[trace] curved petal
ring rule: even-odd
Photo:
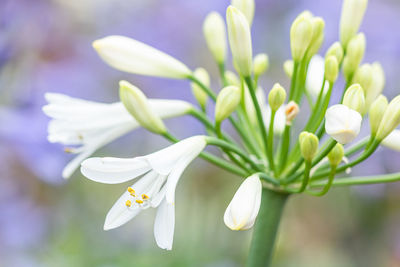
[[[164,199],[158,208],[155,220],[154,227],[154,236],[157,244],[160,248],[168,250],[172,250],[174,232],[175,218],[175,209],[174,204],[167,203]]]
[[[382,145],[384,146],[397,151],[400,151],[400,130],[394,130],[393,132],[388,135],[384,140],[383,138]]]

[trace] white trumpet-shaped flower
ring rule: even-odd
[[[316,98],[319,96],[324,80],[325,62],[324,58],[319,55],[314,55],[311,59],[308,68],[307,76],[306,81],[306,89],[309,94],[313,97]],[[329,83],[326,80],[323,91],[325,95],[329,87]]]
[[[325,123],[325,129],[327,133],[334,139],[338,142],[342,144],[346,144],[352,141],[359,134],[362,120],[362,116],[356,111],[351,109],[346,106],[341,104],[337,104],[329,108],[328,109],[325,115],[326,122]]]
[[[141,177],[138,181],[131,186],[127,190],[117,201],[108,213],[105,220],[104,229],[107,230],[121,226],[133,218],[143,210],[151,207],[158,208],[154,226],[154,233],[157,244],[160,248],[169,250],[172,248],[174,228],[174,210],[175,188],[183,172],[190,162],[198,156],[206,146],[206,141],[205,136],[194,136],[179,142],[159,151],[145,156],[133,158],[90,158],[82,162],[81,169],[82,174],[93,181],[110,184],[122,183],[136,178]]]
[[[79,166],[81,162],[103,146],[124,135],[132,130],[140,127],[139,123],[132,117],[121,102],[114,103],[110,104],[94,102],[70,97],[62,94],[48,93],[44,96],[49,104],[43,107],[44,113],[53,119],[48,124],[48,140],[52,143],[60,143],[66,146],[65,151],[79,155],[69,162],[63,171],[62,176],[68,179]],[[168,118],[183,115],[191,109],[191,105],[186,102],[178,100],[171,100],[151,99],[149,101],[151,106],[161,118]]]
[[[400,151],[400,130],[399,130],[395,129],[397,130],[392,131],[387,137],[382,140],[382,145],[391,149],[398,151]]]
[[[119,70],[131,73],[145,75],[179,79],[187,79],[192,73],[188,67],[181,62],[167,54],[158,50],[139,41],[123,36],[109,36],[102,39],[97,40],[93,42],[93,46],[103,60],[111,66]]]
[[[224,221],[227,227],[233,230],[245,230],[249,229],[253,226],[259,211],[260,205],[261,204],[262,186],[260,179],[257,175],[252,175],[244,180],[244,182],[240,186],[227,208],[224,215]]]

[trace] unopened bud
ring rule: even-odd
[[[324,33],[325,23],[323,19],[319,17],[313,17],[312,20],[313,32],[311,41],[307,51],[307,58],[309,59],[318,52],[323,42],[324,38]]]
[[[268,101],[272,111],[274,112],[278,110],[281,105],[285,102],[286,96],[286,92],[284,88],[278,83],[275,83],[268,96]]]
[[[384,114],[386,110],[388,105],[388,101],[386,97],[384,95],[380,95],[371,105],[369,112],[369,118],[371,133],[374,137],[375,136],[381,123]]]
[[[208,96],[206,92],[197,84],[192,82],[191,84],[192,90],[192,92],[197,101],[202,108],[205,108],[208,98]],[[203,68],[197,68],[194,72],[194,76],[205,85],[209,88],[210,83],[210,79],[207,71]]]
[[[291,27],[290,32],[290,41],[292,56],[293,60],[298,62],[303,58],[309,46],[313,36],[313,30],[312,17],[311,13],[307,12],[303,12],[296,18]]]
[[[293,72],[294,64],[293,60],[286,60],[284,63],[283,68],[286,75],[290,78],[292,78]]]
[[[301,153],[303,157],[305,160],[310,162],[315,156],[317,152],[319,144],[319,140],[317,136],[314,134],[309,132],[303,131],[299,136],[300,147]]]
[[[376,138],[381,141],[382,140],[392,132],[400,123],[400,95],[394,98],[389,104],[383,116],[376,135]]]
[[[344,149],[342,144],[338,143],[337,143],[329,153],[328,155],[328,159],[331,165],[336,167],[337,166],[339,165],[342,160],[344,156]]]
[[[335,56],[337,60],[338,63],[340,64],[343,58],[344,53],[341,44],[338,42],[336,42],[332,44],[326,53],[325,58],[328,58],[330,56]]]
[[[350,41],[347,46],[346,55],[343,62],[343,71],[346,81],[347,82],[351,82],[351,80],[353,76],[364,56],[365,49],[366,45],[366,41],[365,36],[363,33],[359,33],[359,34],[353,37]]]
[[[241,97],[241,93],[239,88],[235,86],[227,86],[221,90],[217,97],[215,111],[215,120],[218,124],[230,116],[232,112],[234,112],[240,101]]]
[[[269,66],[269,59],[267,54],[260,54],[256,55],[253,61],[254,75],[255,77],[259,77],[260,76],[267,71],[267,70]]]
[[[364,91],[365,95],[367,95],[367,91],[368,92],[373,80],[373,70],[371,65],[369,64],[362,64],[356,71],[352,80],[352,83],[356,83],[360,84]]]
[[[229,41],[235,66],[240,74],[245,77],[250,77],[252,70],[252,45],[250,29],[249,24],[245,16],[236,8],[230,5],[227,9],[226,16],[228,31]]]
[[[231,71],[226,71],[225,74],[225,78],[228,84],[228,85],[232,85],[240,87],[240,81],[236,74]]]
[[[330,82],[333,83],[335,82],[338,76],[339,69],[339,65],[337,60],[335,56],[329,56],[325,61],[325,79]]]
[[[127,110],[136,120],[141,126],[152,132],[159,134],[163,134],[167,131],[165,126],[163,122],[159,116],[155,112],[151,107],[146,97],[141,90],[133,85],[126,81],[120,81],[120,87],[119,91],[121,100]]]
[[[343,47],[346,47],[348,43],[353,36],[357,34],[363,18],[367,6],[368,0],[344,0],[342,7],[342,12],[340,22],[340,39]]]
[[[253,0],[232,0],[231,5],[235,7],[241,11],[244,15],[248,21],[249,25],[251,26],[254,17],[255,5],[255,1]]]
[[[372,81],[367,91],[364,87],[364,89],[366,94],[366,105],[368,109],[374,100],[381,94],[384,88],[385,84],[385,74],[383,69],[380,63],[376,62],[372,64]]]
[[[365,99],[364,92],[360,84],[353,84],[347,89],[343,99],[343,104],[351,109],[355,110],[356,111],[361,114],[365,114]]]
[[[297,103],[293,101],[290,101],[286,106],[285,111],[286,119],[286,123],[287,125],[291,125],[292,121],[295,119],[299,112],[299,107]]]
[[[222,64],[225,62],[227,48],[226,35],[226,30],[225,23],[221,15],[216,12],[211,12],[206,18],[203,25],[203,33],[205,37],[207,45],[217,63]]]

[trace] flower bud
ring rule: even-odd
[[[268,99],[269,105],[272,111],[277,111],[281,105],[285,102],[286,96],[286,92],[284,88],[278,83],[275,83],[268,96]]]
[[[360,84],[353,84],[347,89],[343,99],[343,104],[351,109],[355,110],[356,111],[361,114],[365,114],[365,101],[364,92]]]
[[[300,147],[301,153],[303,157],[306,161],[312,161],[317,152],[319,144],[319,140],[317,136],[315,134],[304,131],[299,136]]]
[[[398,129],[394,130],[393,130],[387,137],[383,139],[381,144],[384,146],[396,151],[399,151],[400,153],[400,130],[396,130]]]
[[[251,76],[252,68],[252,45],[250,29],[249,24],[246,18],[239,10],[232,6],[229,6],[226,13],[226,18],[227,22],[228,30],[229,41],[231,49],[235,67],[242,76],[247,77]]]
[[[131,73],[145,75],[179,79],[186,79],[192,74],[189,68],[182,63],[174,58],[156,49],[138,41],[124,36],[110,36],[97,40],[93,42],[93,46],[102,59],[111,66],[119,70]]]
[[[391,101],[387,107],[383,116],[377,132],[376,137],[378,140],[382,140],[390,134],[400,123],[400,95],[398,96],[397,96]]]
[[[269,59],[267,54],[259,54],[257,55],[256,55],[253,61],[254,74],[256,78],[257,77],[261,76],[262,74],[266,72],[269,66]]]
[[[286,119],[286,123],[287,125],[291,125],[292,121],[296,118],[300,110],[298,105],[296,102],[292,101],[290,101],[286,106],[285,111]]]
[[[366,45],[365,35],[363,33],[359,33],[359,34],[353,37],[350,41],[347,46],[346,55],[343,61],[343,71],[346,81],[346,82],[350,82],[353,76],[364,56],[365,49]]]
[[[310,44],[307,51],[307,58],[309,59],[318,52],[323,42],[324,38],[324,33],[325,23],[323,19],[319,17],[313,17],[311,21],[312,21],[313,31],[312,38],[310,42]]]
[[[340,22],[340,40],[343,46],[346,47],[351,38],[356,35],[358,31],[362,21],[367,6],[368,0],[344,0],[342,7],[342,12]]]
[[[339,69],[339,65],[337,60],[335,56],[329,56],[325,61],[325,79],[330,82],[333,83],[335,82],[338,76]]]
[[[309,46],[313,36],[313,32],[312,15],[308,12],[303,12],[296,18],[291,27],[290,32],[290,41],[292,56],[293,60],[298,62],[303,58]]]
[[[384,71],[381,65],[377,62],[376,62],[372,64],[372,81],[370,85],[367,90],[364,88],[366,96],[366,105],[368,109],[372,103],[382,92],[384,88],[385,84],[385,76]]]
[[[346,144],[352,141],[359,134],[362,120],[362,116],[356,111],[351,109],[346,106],[341,104],[337,104],[327,109],[325,116],[325,129],[328,135],[330,135],[333,139],[342,144]]]
[[[338,166],[342,160],[344,156],[344,149],[342,144],[338,143],[337,143],[329,153],[328,155],[328,159],[332,167],[333,166]]]
[[[241,93],[239,88],[235,86],[227,86],[221,90],[217,97],[215,111],[215,120],[218,124],[224,120],[229,117],[232,112],[234,112],[241,99]]]
[[[386,110],[388,105],[388,101],[386,97],[384,95],[380,95],[371,105],[370,109],[369,110],[369,118],[371,133],[371,135],[375,136],[381,123],[384,114]]]
[[[292,78],[293,72],[294,64],[293,60],[286,60],[284,63],[283,68],[286,75],[290,78]]]
[[[244,180],[244,181],[236,192],[233,198],[227,208],[224,215],[224,224],[232,230],[245,230],[249,229],[253,226],[258,214],[261,202],[262,190],[262,185],[258,175],[254,174]]]
[[[228,84],[228,85],[232,85],[240,87],[241,83],[240,85],[240,81],[239,79],[235,73],[231,71],[226,71],[225,74],[225,78]]]
[[[324,81],[325,67],[325,62],[324,58],[319,55],[314,55],[311,59],[308,65],[306,81],[306,89],[307,93],[316,99],[319,95],[321,91],[322,85]],[[329,83],[330,82],[326,81],[325,82],[323,90],[323,94],[325,94],[329,88]]]
[[[202,108],[205,108],[208,98],[208,96],[206,92],[197,84],[192,82],[191,84],[192,90],[192,92],[197,101]],[[210,79],[207,71],[203,68],[198,68],[194,71],[193,75],[206,86],[209,87],[210,83]]]
[[[357,83],[361,85],[361,86],[364,91],[365,95],[367,95],[367,91],[368,93],[370,87],[372,84],[373,77],[373,73],[372,66],[369,64],[362,64],[356,71],[353,77],[352,82],[353,84]]]
[[[338,63],[340,64],[343,58],[344,54],[343,48],[339,42],[336,42],[332,44],[328,50],[325,56],[325,58],[328,58],[330,56],[335,56],[337,60]]]
[[[254,19],[255,5],[255,1],[253,0],[232,0],[231,5],[233,6],[242,12],[246,18],[250,26],[252,25],[253,17]]]
[[[164,134],[167,130],[163,122],[159,116],[155,112],[151,107],[146,97],[141,90],[133,85],[126,81],[120,81],[120,87],[119,91],[121,100],[127,110],[136,120],[141,126],[152,132],[159,134]]]
[[[227,48],[226,35],[226,30],[225,23],[223,19],[219,13],[215,12],[211,12],[206,18],[203,25],[203,33],[205,37],[207,45],[217,63],[222,64],[225,62]]]

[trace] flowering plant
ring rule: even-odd
[[[59,142],[67,146],[66,151],[79,154],[63,170],[63,177],[68,178],[80,165],[82,174],[89,179],[100,183],[115,184],[137,179],[135,183],[126,190],[107,214],[104,229],[109,230],[123,225],[145,209],[152,207],[157,209],[154,227],[154,235],[159,248],[172,249],[175,219],[175,188],[186,167],[198,156],[244,179],[224,213],[224,222],[231,230],[247,230],[255,226],[247,266],[264,266],[269,264],[282,211],[289,196],[302,193],[317,196],[324,196],[331,187],[391,182],[400,180],[400,173],[365,177],[336,177],[371,156],[381,144],[400,151],[400,131],[395,129],[400,123],[400,95],[389,101],[382,94],[385,82],[384,73],[379,63],[362,64],[366,43],[364,34],[358,33],[367,5],[367,0],[344,0],[340,24],[340,41],[332,44],[323,58],[317,54],[324,40],[324,20],[305,10],[293,22],[290,33],[292,59],[283,64],[284,71],[291,80],[290,90],[286,91],[279,83],[274,84],[267,97],[259,82],[259,77],[267,71],[269,63],[267,54],[253,55],[250,30],[255,8],[254,0],[233,0],[226,12],[226,22],[217,12],[212,12],[205,18],[203,30],[206,42],[219,68],[222,89],[216,93],[210,87],[210,79],[206,69],[200,68],[193,71],[180,61],[139,41],[121,36],[110,36],[94,41],[93,46],[104,61],[116,69],[131,73],[190,81],[198,107],[181,100],[148,99],[140,89],[126,81],[119,82],[120,102],[109,104],[92,102],[57,94],[46,94],[48,103],[42,110],[52,118],[48,129],[50,142]],[[170,140],[172,145],[149,155],[132,158],[89,158],[96,150],[139,126]],[[204,125],[208,135],[199,135],[180,140],[172,134],[164,123],[163,118],[191,115]],[[342,97],[337,104],[330,105],[332,92],[341,70],[345,81]],[[300,131],[295,131],[296,117],[307,103],[311,110],[306,124],[299,127]],[[357,143],[349,145],[359,135],[361,126],[368,116],[370,125],[370,134]],[[226,70],[228,40],[236,73]],[[228,120],[239,137],[235,139],[221,127]],[[214,155],[204,151],[208,145],[219,147],[222,154]],[[209,119],[210,101],[215,102],[214,117]]]

